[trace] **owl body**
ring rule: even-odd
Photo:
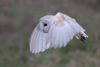
[[[60,12],[59,12],[55,15],[47,15],[41,18],[40,17],[40,21],[38,25],[37,25],[32,33],[30,40],[30,51],[33,53],[39,53],[44,51],[49,48],[56,48],[60,47],[58,48],[64,47],[74,38],[72,37],[77,37],[75,38],[80,39],[82,40],[83,37],[83,41],[88,37],[84,32],[85,32],[85,29],[84,29],[77,23],[75,19],[72,18],[67,15],[64,14]]]

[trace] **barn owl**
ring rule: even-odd
[[[78,24],[76,20],[67,15],[60,12],[59,12],[55,15],[47,15],[42,17],[37,25],[33,31],[30,39],[30,52],[34,53],[38,53],[43,52],[47,49],[50,48],[59,48],[64,47],[74,38],[72,37],[77,37],[75,38],[82,40],[80,41],[84,41],[87,37],[88,39],[88,35],[86,34],[85,33],[85,29],[84,29]]]

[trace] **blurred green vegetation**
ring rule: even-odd
[[[0,67],[100,67],[100,0],[0,0]],[[29,42],[30,36],[34,28],[38,22],[40,17],[41,17],[48,14],[54,14],[58,12],[62,12],[71,16],[72,17],[73,17],[85,28],[87,32],[86,32],[89,36],[89,37],[85,44],[84,44],[74,38],[66,47],[54,49],[49,49],[43,53],[36,55],[30,53],[29,50]]]

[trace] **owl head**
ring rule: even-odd
[[[45,16],[40,19],[39,26],[41,31],[45,33],[48,33],[51,26],[53,22],[52,20],[54,16],[52,15],[47,15],[49,16]]]
[[[63,17],[65,16],[60,13],[55,14],[57,15],[48,15],[41,18],[40,19],[40,25],[39,23],[41,31],[45,32],[43,33],[48,33],[51,27],[51,26],[55,25],[56,26],[60,26],[64,24],[63,22],[65,18]]]

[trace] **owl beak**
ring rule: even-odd
[[[44,34],[45,33],[48,33],[48,31],[43,29]]]

